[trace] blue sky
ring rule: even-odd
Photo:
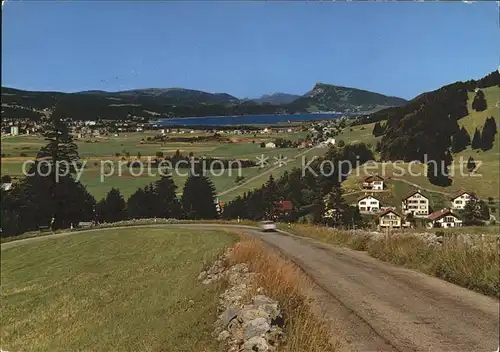
[[[147,2],[89,1],[58,2],[52,1],[7,1],[2,12],[2,85],[31,90],[77,91],[95,89],[112,91],[148,87],[179,87],[229,93],[238,97],[253,97],[272,92],[305,93],[317,82],[367,89],[385,94],[409,98],[455,81],[481,77],[499,67],[500,35],[496,3],[390,2],[272,2],[250,1]]]

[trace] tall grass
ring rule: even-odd
[[[344,246],[352,249],[367,251],[372,257],[409,268],[414,269],[481,293],[500,298],[500,247],[498,238],[490,236],[482,236],[470,237],[468,241],[464,237],[448,233],[444,233],[442,245],[434,245],[429,243],[424,239],[415,234],[401,235],[387,235],[376,238],[369,235],[355,234],[345,231],[307,225],[294,225],[289,231],[300,236],[309,237],[331,244]]]
[[[326,325],[317,318],[311,310],[310,302],[305,294],[312,284],[309,278],[296,266],[272,250],[264,246],[260,241],[242,236],[243,240],[234,246],[230,259],[230,264],[246,262],[252,271],[257,273],[256,287],[263,287],[266,293],[279,301],[285,318],[284,330],[287,338],[285,346],[280,350],[286,352],[322,352],[337,351],[340,345],[340,338],[333,335]]]

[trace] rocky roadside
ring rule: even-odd
[[[496,235],[485,235],[463,234],[459,233],[455,234],[446,234],[442,232],[405,232],[393,231],[390,236],[395,237],[401,236],[404,237],[412,236],[420,239],[432,246],[440,246],[444,240],[444,236],[446,236],[450,239],[453,239],[472,247],[479,247],[485,244],[495,246],[500,240],[500,236]],[[349,230],[349,234],[353,236],[361,236],[370,238],[370,240],[377,241],[385,239],[388,235],[386,233],[377,231],[355,230]],[[330,231],[336,231],[333,227]]]
[[[214,336],[228,352],[257,352],[274,351],[285,342],[285,336],[282,329],[284,318],[277,301],[265,295],[264,288],[257,288],[256,293],[252,298],[252,293],[255,282],[255,273],[250,272],[247,264],[241,263],[227,268],[226,262],[231,253],[230,249],[207,270],[201,272],[198,278],[203,284],[208,285],[221,280],[227,280],[229,287],[219,297],[218,318],[215,324]]]

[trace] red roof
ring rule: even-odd
[[[447,215],[451,215],[457,218],[459,218],[458,216],[449,209],[447,208],[431,213],[427,218],[428,220],[432,220],[433,221],[438,220],[443,217]]]
[[[291,201],[287,200],[281,200],[283,201],[279,201],[276,205],[278,209],[278,210],[283,211],[289,211],[293,209],[293,204]]]

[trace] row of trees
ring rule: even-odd
[[[158,218],[193,219],[215,219],[218,215],[215,202],[215,188],[212,183],[207,177],[199,175],[190,175],[184,186],[182,197],[179,199],[176,194],[177,187],[170,176],[165,176],[157,181],[139,189],[128,198],[127,202],[118,189],[112,188],[104,199],[97,203],[95,218],[96,222],[114,222],[129,219]]]
[[[485,122],[481,131],[476,127],[473,138],[471,144],[472,149],[480,149],[484,151],[492,149],[497,131],[497,125],[494,117],[490,117],[485,120]]]
[[[286,215],[284,220],[293,221],[306,214],[310,215],[312,222],[327,224],[331,226],[345,226],[359,224],[361,220],[357,207],[351,207],[344,203],[342,196],[341,183],[352,168],[361,165],[369,160],[373,160],[373,154],[366,144],[353,144],[340,148],[331,148],[324,157],[316,159],[307,164],[310,168],[295,169],[290,172],[285,172],[281,178],[276,180],[271,176],[263,186],[238,197],[227,205],[222,216],[229,219],[238,217],[252,220],[280,218],[280,214],[276,209],[275,204],[282,200],[287,200],[292,202],[294,209]]]
[[[53,230],[70,227],[84,221],[118,221],[126,218],[169,217],[195,219],[217,218],[215,200],[215,189],[211,181],[197,170],[189,177],[185,184],[182,198],[178,199],[175,192],[176,186],[170,177],[166,176],[136,192],[125,202],[118,189],[112,189],[104,199],[98,203],[82,184],[73,177],[79,158],[77,147],[73,141],[66,124],[61,120],[60,112],[56,110],[49,119],[45,121],[45,138],[48,144],[41,148],[29,172],[30,176],[23,179],[10,190],[6,191],[2,189],[1,198],[2,205],[1,214],[2,236],[10,236],[30,231],[36,230],[41,226],[50,226]]]

